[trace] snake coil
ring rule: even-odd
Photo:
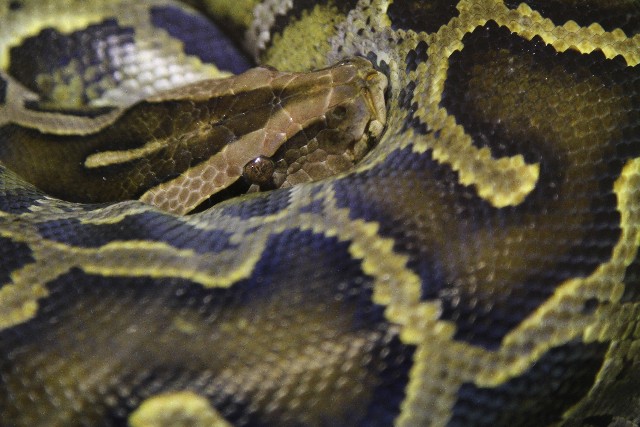
[[[169,0],[2,0],[0,10],[0,426],[391,426],[639,426],[640,422],[640,5],[639,1],[433,0],[201,0],[186,5]],[[218,43],[219,31],[202,13],[233,30],[262,67],[246,71],[250,64]]]

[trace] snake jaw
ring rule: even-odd
[[[369,124],[368,131],[371,137],[375,138],[379,137],[386,123],[386,107],[384,95],[388,85],[388,80],[385,75],[377,71],[373,71],[364,79],[367,83],[363,94],[373,118]]]

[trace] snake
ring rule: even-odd
[[[628,427],[640,425],[640,5],[637,0],[320,0],[210,0],[179,2],[171,0],[4,0],[0,2],[0,426],[557,426]]]

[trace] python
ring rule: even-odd
[[[631,426],[640,423],[638,350],[640,182],[640,6],[637,1],[568,3],[557,1],[267,0],[145,1],[12,0],[0,2],[0,422],[8,426],[186,425],[503,426]],[[252,59],[246,61],[211,43],[219,37],[209,17],[236,35]]]

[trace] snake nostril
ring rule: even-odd
[[[343,106],[337,106],[331,113],[331,117],[336,120],[342,120],[346,117],[347,113],[347,108]]]
[[[9,10],[13,11],[22,9],[23,7],[23,5],[21,1],[16,0],[9,2]]]

